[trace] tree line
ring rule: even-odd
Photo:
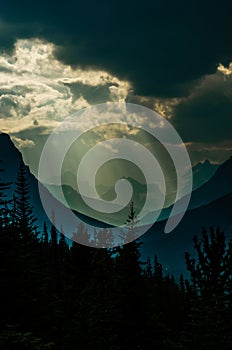
[[[186,264],[190,278],[185,280],[182,274],[178,280],[165,273],[156,256],[145,261],[141,261],[140,248],[141,242],[135,241],[119,247],[108,249],[91,248],[75,243],[69,244],[63,234],[58,232],[55,226],[44,224],[43,232],[39,232],[30,199],[30,190],[27,180],[27,169],[21,161],[16,182],[16,188],[13,198],[9,200],[6,194],[12,184],[0,181],[0,349],[13,350],[71,350],[78,349],[82,350],[157,349],[163,350],[174,349],[232,349],[232,241],[227,240],[225,234],[218,228],[209,232],[203,229],[201,237],[194,236],[193,242],[196,253],[194,257],[185,252]],[[133,205],[128,215],[127,224],[132,227],[135,214]]]

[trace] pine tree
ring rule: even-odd
[[[17,226],[19,229],[21,236],[28,236],[36,234],[37,225],[35,225],[36,219],[33,212],[33,208],[31,202],[30,192],[30,188],[27,179],[28,170],[24,164],[22,159],[21,159],[17,176],[16,185],[15,195],[16,213],[14,213]]]
[[[7,183],[3,181],[2,182],[1,175],[0,178],[0,228],[1,230],[4,226],[6,228],[9,223],[9,206],[10,202],[9,198],[8,200],[6,199],[7,195],[6,196],[6,191],[10,189],[11,185],[11,183]],[[4,169],[0,169],[0,175],[6,170],[4,170]],[[0,163],[2,162],[0,159]]]
[[[153,279],[153,270],[150,257],[148,257],[146,264],[145,272],[144,273],[148,280],[152,281]]]
[[[157,286],[161,287],[163,280],[163,268],[161,264],[159,263],[157,255],[155,255],[154,264],[154,281]]]
[[[113,262],[110,252],[106,249],[95,249],[92,256],[90,277],[86,287],[82,292],[80,298],[80,306],[81,326],[80,323],[78,329],[87,329],[88,331],[84,336],[79,334],[79,339],[82,339],[81,342],[87,345],[86,349],[94,349],[98,350],[105,349],[118,349],[117,344],[119,341],[119,328],[120,326],[118,316],[118,310],[119,306],[117,303],[116,295],[118,292]]]
[[[55,251],[57,250],[58,242],[58,237],[57,230],[54,224],[54,222],[51,227],[50,238],[50,243],[53,250]]]
[[[195,258],[191,258],[189,253],[185,253],[187,267],[191,274],[192,282],[193,285],[206,305],[223,305],[225,301],[226,293],[228,289],[228,285],[232,277],[232,258],[229,246],[227,246],[225,234],[217,227],[216,233],[211,227],[209,236],[203,227],[202,233],[202,237],[200,240],[194,235],[194,244],[197,254],[197,262]]]
[[[88,245],[91,241],[91,236],[88,232],[83,223],[80,223],[77,228],[77,232],[73,233],[72,240],[75,242],[79,242],[84,245]]]
[[[42,241],[46,246],[48,243],[48,229],[47,224],[48,223],[44,222],[43,230]]]
[[[11,202],[7,199],[7,195],[6,191],[10,189],[10,184],[3,181],[0,176],[0,279],[1,283],[0,294],[0,326],[2,326],[7,320],[11,318],[12,312],[11,314],[12,308],[11,306],[13,298],[13,292],[16,285],[17,274],[16,272],[17,268],[14,263],[15,256],[17,256],[18,251],[17,238],[12,234],[11,229],[11,225],[10,214],[8,206]],[[4,170],[0,168],[0,174],[4,172]]]
[[[52,213],[53,220],[52,218],[53,221],[50,232],[50,239],[49,243],[50,247],[50,259],[51,279],[51,293],[56,295],[60,286],[60,265],[59,254],[58,239],[58,235],[57,230],[55,224],[55,218]]]
[[[125,224],[127,228],[128,229],[123,231],[121,236],[122,240],[122,244],[124,244],[135,241],[136,239],[137,237],[138,239],[137,227],[136,227],[139,221],[139,220],[134,209],[134,205],[133,200],[130,205],[130,211],[126,220]]]
[[[219,228],[215,231],[211,227],[209,235],[203,227],[201,240],[194,236],[194,246],[197,254],[197,258],[191,258],[189,253],[185,253],[187,267],[191,274],[192,283],[189,286],[192,290],[191,298],[192,296],[189,318],[186,329],[185,344],[186,349],[195,349],[199,343],[202,349],[230,349],[232,340],[231,333],[231,317],[229,317],[228,298],[231,293],[230,286],[232,275],[232,258],[231,249],[232,245],[231,241],[227,244],[225,235]]]
[[[114,245],[114,236],[112,232],[112,230],[105,228],[99,229],[101,230],[96,230],[96,227],[94,230],[93,239],[95,246],[101,248],[112,248]]]
[[[16,186],[12,216],[12,228],[19,240],[18,243],[17,261],[16,263],[19,270],[20,271],[14,284],[18,283],[18,292],[15,298],[15,303],[17,303],[17,311],[20,316],[19,322],[25,327],[29,325],[31,326],[31,320],[35,318],[34,312],[35,308],[37,291],[40,286],[40,276],[39,255],[39,242],[37,238],[38,232],[35,223],[37,219],[34,215],[30,195],[30,189],[27,176],[28,171],[21,158],[16,181]]]
[[[122,340],[122,349],[127,348],[136,348],[143,347],[147,340],[145,336],[145,332],[147,321],[147,312],[145,304],[145,281],[142,275],[142,266],[140,248],[141,243],[134,240],[136,236],[135,232],[136,230],[136,223],[138,222],[132,201],[130,207],[130,211],[126,220],[129,239],[125,239],[124,242],[131,241],[116,249],[116,256],[115,261],[117,276],[117,281],[120,289],[118,294],[119,302],[122,306],[121,313],[121,322],[122,324],[120,337]]]

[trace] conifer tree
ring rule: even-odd
[[[44,222],[43,230],[42,241],[46,246],[48,243],[48,229],[47,224],[48,223]]]
[[[146,316],[147,312],[145,304],[145,297],[144,293],[145,289],[145,283],[142,274],[142,266],[140,249],[141,242],[130,239],[136,239],[136,225],[138,221],[134,208],[133,201],[130,206],[130,211],[126,220],[127,230],[130,242],[116,249],[116,256],[115,260],[118,284],[120,289],[119,298],[122,309],[121,308],[122,325],[121,329],[122,349],[130,347],[132,348],[141,347],[141,349],[146,341],[144,334],[146,326],[147,320]],[[127,240],[125,237],[124,244]]]
[[[78,225],[77,230],[77,231],[73,233],[72,238],[73,241],[75,242],[79,242],[84,245],[88,245],[89,244],[91,240],[91,236],[89,232],[87,230],[84,224],[82,222]]]
[[[194,245],[197,255],[197,261],[195,258],[191,258],[189,253],[185,253],[187,267],[191,274],[192,283],[206,305],[217,305],[224,304],[228,288],[228,285],[232,277],[232,257],[229,244],[229,247],[226,242],[226,238],[224,232],[221,232],[219,228],[217,228],[216,233],[211,227],[209,236],[203,227],[201,240],[194,236]]]
[[[11,221],[12,223],[11,228],[17,238],[15,237],[15,241],[14,248],[18,250],[14,252],[16,256],[15,262],[15,266],[17,266],[17,276],[14,283],[17,290],[17,295],[15,295],[15,303],[17,303],[17,312],[20,314],[19,321],[23,326],[31,325],[31,320],[35,317],[34,313],[35,309],[36,298],[35,296],[39,287],[40,266],[39,265],[39,242],[37,238],[38,232],[35,223],[37,219],[34,215],[30,194],[30,187],[28,181],[28,171],[21,158],[16,181],[16,187],[11,216]]]
[[[189,253],[185,253],[187,267],[191,274],[192,282],[189,286],[192,290],[192,297],[189,318],[186,329],[186,335],[184,339],[184,345],[186,349],[195,349],[198,344],[201,344],[201,349],[230,349],[232,340],[231,329],[232,325],[228,303],[228,298],[231,292],[230,287],[232,276],[232,258],[231,249],[232,245],[231,241],[227,244],[225,235],[218,227],[216,231],[211,227],[209,235],[203,227],[201,239],[194,237],[194,246],[197,254],[196,258],[191,258]]]
[[[33,212],[33,207],[31,203],[30,188],[28,183],[27,176],[28,171],[22,159],[21,159],[18,172],[16,181],[15,200],[16,208],[15,219],[20,232],[20,236],[29,236],[36,233],[37,226],[35,225],[36,219]]]
[[[8,200],[6,199],[7,195],[6,196],[6,191],[10,189],[11,185],[11,183],[7,183],[2,180],[1,175],[5,170],[4,169],[0,169],[0,228],[6,227],[9,223],[9,209],[8,207],[10,203],[10,202],[9,198]],[[2,162],[0,159],[0,163]]]
[[[80,301],[80,312],[82,325],[78,325],[81,330],[83,326],[83,322],[88,331],[91,336],[83,339],[83,334],[78,337],[82,339],[82,343],[86,343],[87,348],[97,350],[114,348],[117,349],[117,344],[119,340],[119,327],[118,310],[120,306],[117,303],[116,295],[118,292],[112,258],[109,251],[103,248],[104,249],[94,249],[91,262],[91,271],[89,280],[85,289],[81,294]]]

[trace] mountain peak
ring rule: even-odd
[[[9,135],[6,133],[0,133],[0,139],[5,140],[3,141],[8,141],[12,142]]]
[[[216,172],[217,177],[219,175],[230,175],[228,174],[232,175],[232,156],[230,156],[230,158],[226,160],[223,164],[220,165]]]
[[[1,167],[7,170],[6,175],[11,173],[15,173],[18,167],[19,162],[22,158],[20,151],[16,148],[9,135],[5,133],[1,133],[0,136],[0,160],[2,160]]]

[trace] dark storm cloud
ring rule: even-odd
[[[232,153],[232,142],[227,140],[228,141],[222,142],[214,142],[210,144],[211,143],[198,142],[190,144],[187,145],[187,148],[191,156],[192,164],[194,165],[202,161],[207,159],[214,163],[218,163],[220,164],[224,162],[231,157]]]
[[[111,83],[100,85],[94,86],[88,85],[78,82],[79,83],[75,83],[63,84],[69,87],[73,96],[74,101],[82,97],[90,104],[95,104],[102,103],[111,99],[110,94],[110,87],[113,86],[117,86]]]
[[[5,27],[5,31],[0,33],[0,41],[3,48],[11,48],[15,38],[41,37],[54,42],[58,46],[56,54],[59,59],[69,64],[102,68],[121,78],[131,81],[137,94],[170,97],[188,95],[192,87],[203,75],[214,72],[219,62],[226,64],[232,57],[232,46],[229,44],[231,40],[232,28],[230,24],[232,5],[230,0],[214,1],[178,1],[168,0],[148,1],[100,1],[74,1],[56,2],[42,0],[38,2],[13,0],[1,4],[0,27]]]
[[[180,133],[184,141],[189,142],[193,141],[200,142],[217,142],[231,139],[232,121],[232,76],[225,77],[222,73],[218,72],[216,74],[205,77],[201,84],[197,87],[188,98],[182,100],[182,101],[175,109],[172,121],[174,125]]]

